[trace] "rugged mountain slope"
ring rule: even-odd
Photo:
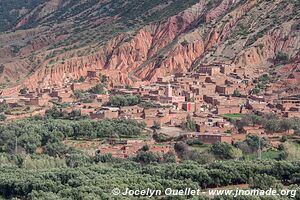
[[[0,34],[0,79],[3,87],[11,86],[10,90],[4,90],[4,94],[14,93],[21,87],[26,86],[31,88],[61,85],[73,79],[77,79],[82,75],[86,75],[87,70],[98,69],[109,76],[112,84],[138,84],[144,81],[154,81],[157,76],[168,75],[180,71],[186,71],[196,69],[202,63],[224,62],[243,67],[247,67],[250,73],[258,68],[270,71],[276,76],[279,70],[289,69],[293,65],[293,70],[297,73],[299,57],[300,3],[296,0],[278,0],[274,1],[258,0],[189,0],[185,1],[177,0],[82,0],[52,0],[47,2],[42,1],[22,14],[17,20],[9,22],[9,26],[0,27],[8,32]],[[288,79],[290,70],[285,70],[285,76],[279,77],[282,83]],[[278,60],[283,53],[285,61]],[[292,84],[298,85],[297,78]],[[0,0],[1,3],[9,0]]]

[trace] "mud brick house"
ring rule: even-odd
[[[280,98],[277,102],[281,104],[291,104],[295,105],[300,104],[300,95],[297,95],[293,96]]]
[[[125,117],[132,118],[132,119],[137,118],[138,118],[142,117],[144,108],[140,107],[136,105],[134,106],[127,106],[121,107],[119,113]]]
[[[2,104],[5,103],[11,108],[17,107],[18,105],[18,103],[19,99],[14,97],[8,97],[10,98],[6,98],[2,100]]]
[[[276,99],[273,101],[275,105],[276,103],[276,108],[280,109],[280,110],[288,112],[291,108],[292,113],[291,114],[292,116],[294,112],[295,114],[297,109],[300,105],[300,97],[296,95],[296,96],[280,98],[279,100]],[[285,115],[289,115],[287,112]]]
[[[164,104],[182,103],[185,102],[185,97],[183,96],[173,96],[173,92],[172,88],[170,84],[168,84],[167,87],[165,96],[161,96],[160,98],[160,102]]]
[[[174,151],[172,147],[170,145],[160,146],[154,145],[153,141],[149,141],[133,140],[134,141],[129,140],[125,143],[127,144],[111,145],[101,145],[98,150],[101,154],[112,154],[113,157],[124,158],[132,157],[136,155],[141,148],[146,145],[150,146],[149,151],[160,154],[161,155],[171,151],[172,152]]]
[[[73,93],[68,89],[53,89],[51,93],[50,94],[51,97],[68,97]]]
[[[106,119],[104,118],[111,119],[118,118],[119,116],[119,108],[103,107],[102,106],[101,110],[94,112],[90,113],[90,117],[93,119]]]
[[[266,100],[264,96],[250,95],[251,96],[247,97],[255,102],[266,102]]]
[[[175,110],[171,110],[170,113],[170,125],[174,126],[178,126],[182,124],[182,122],[186,121],[186,119],[189,114],[188,112]]]
[[[48,106],[49,104],[50,99],[51,99],[49,95],[45,94],[43,94],[39,95],[40,96],[30,98],[28,101],[25,101],[25,105],[32,106]]]
[[[253,134],[260,135],[265,133],[265,132],[264,128],[257,126],[245,126],[241,129],[241,133],[248,135],[249,134]]]
[[[241,107],[238,105],[218,105],[216,110],[216,114],[220,115],[227,114],[232,114],[241,113]]]
[[[102,105],[100,103],[96,101],[92,101],[91,103],[82,103],[82,108],[98,108]]]
[[[168,116],[170,114],[171,108],[160,108],[158,111],[157,116],[162,117]]]
[[[27,98],[33,98],[37,95],[36,94],[35,92],[28,92],[28,93],[24,95],[20,95],[18,96],[23,96]]]
[[[205,82],[206,83],[210,83],[215,85],[216,83],[212,77],[206,77]]]
[[[188,112],[195,112],[196,108],[196,104],[193,102],[184,102],[182,105],[182,109]]]
[[[233,73],[234,67],[235,66],[227,65],[222,65],[224,66],[220,66],[220,72],[226,75],[230,74],[232,71]]]
[[[243,75],[238,74],[234,72],[233,72],[229,74],[229,78],[230,77],[234,79],[238,79],[242,80],[243,78],[242,79]]]
[[[287,111],[283,113],[283,116],[289,118],[297,117],[300,118],[300,107],[298,106],[296,107],[292,107]]]
[[[203,95],[196,95],[191,98],[193,99],[195,103],[199,103],[201,106],[203,103]]]
[[[185,77],[187,77],[189,74],[190,73],[178,72],[176,73],[175,73],[174,77],[175,75],[175,79]]]
[[[247,136],[246,134],[232,134],[232,139],[234,143],[237,142],[241,142],[246,140]]]
[[[87,77],[90,78],[95,78],[99,76],[99,74],[95,71],[87,71]]]
[[[275,112],[274,111],[273,109],[267,106],[261,110],[257,110],[255,109],[253,110],[256,114],[261,115],[271,113]]]
[[[36,89],[40,91],[36,91],[39,93],[48,93],[48,94],[52,92],[52,89],[48,88],[44,88],[39,90],[39,88]]]
[[[232,135],[222,134],[216,134],[206,133],[202,133],[197,136],[199,140],[203,143],[208,144],[213,144],[219,142],[223,143],[224,142],[229,143],[227,144],[232,144],[232,143],[233,140]]]
[[[214,116],[215,117],[210,117],[206,118],[206,120],[205,124],[209,126],[217,126],[218,123],[222,123],[226,121],[222,118],[224,117],[220,117]]]
[[[158,96],[159,95],[163,95],[164,91],[162,90],[150,90],[149,93],[149,95],[154,95]]]
[[[206,116],[207,117],[208,116],[202,115],[200,115],[204,113],[201,112],[200,114],[200,111],[198,115],[198,113],[195,113],[194,122],[195,120],[197,130],[200,130],[200,126],[203,126],[207,120]]]
[[[194,85],[199,85],[204,83],[206,79],[207,75],[198,73],[196,73],[191,77],[193,77],[194,83]]]
[[[159,95],[152,94],[151,93],[148,97],[150,101],[159,101],[160,99]]]
[[[147,109],[144,109],[143,114],[143,118],[155,118],[157,116],[158,110],[157,108],[151,108]]]
[[[221,104],[221,102],[225,102],[227,99],[227,98],[223,96],[211,95],[204,95],[203,98],[205,102],[214,106],[216,106]]]
[[[239,76],[242,77],[245,75],[245,70],[246,72],[245,68],[239,67],[240,68],[236,68],[232,71],[235,73]]]
[[[209,83],[205,83],[207,84],[203,84],[202,87],[203,91],[202,89],[202,94],[206,94],[210,95],[211,94],[215,94],[216,86],[215,84]]]
[[[197,123],[196,126],[197,132],[204,133],[216,133],[216,134],[224,132],[228,130],[228,128],[224,127],[219,127],[210,125],[206,120],[204,123],[205,124]]]
[[[152,108],[148,109],[144,109],[142,117],[144,119],[141,121],[145,122],[148,127],[149,127],[153,126],[155,122],[162,124],[164,124],[169,123],[171,118],[170,113],[169,115],[170,109],[168,108],[164,109],[156,108]]]
[[[104,104],[108,102],[110,98],[110,95],[106,94],[94,94],[90,96],[92,97],[91,98],[96,100],[98,103],[103,104]]]
[[[140,86],[142,87],[138,88],[137,92],[142,96],[145,95],[150,94],[151,91],[155,91],[160,90],[160,88],[155,86]]]
[[[67,89],[62,89],[56,90],[58,89],[53,89],[52,93],[50,93],[51,98],[52,97],[56,97],[58,98],[60,102],[73,102],[74,100],[72,96],[73,96],[73,92],[71,90]]]
[[[157,83],[162,84],[166,84],[170,82],[173,82],[174,81],[174,77],[172,74],[172,76],[158,77],[157,79]]]
[[[265,102],[256,101],[249,99],[248,99],[245,105],[247,109],[254,110],[260,110],[266,108],[268,104]]]
[[[183,90],[181,93],[182,97],[183,95],[187,101],[191,101],[193,99],[194,95],[194,93],[189,90],[191,89],[186,89],[188,90]]]
[[[210,76],[215,76],[219,74],[220,74],[221,70],[220,72],[220,67],[216,66],[210,66],[204,67],[206,66],[201,66],[198,70],[199,73],[202,74],[208,74]]]
[[[247,100],[244,98],[230,97],[225,98],[224,100],[220,100],[220,105],[231,105],[240,106],[245,104]],[[225,97],[220,97],[223,98]]]
[[[88,82],[82,82],[80,83],[72,83],[71,88],[73,91],[79,90],[80,91],[86,91],[90,89],[95,85]]]
[[[94,110],[93,108],[82,108],[81,110],[80,108],[81,115],[86,116],[90,116],[90,113],[95,111]]]
[[[235,89],[234,87],[228,86],[223,86],[217,85],[216,88],[216,92],[220,94],[227,95],[232,95],[234,93]]]

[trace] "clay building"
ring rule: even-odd
[[[94,112],[90,113],[90,117],[93,119],[111,119],[118,118],[119,116],[119,108],[103,107],[102,106],[101,110]]]
[[[208,144],[213,144],[217,142],[221,142],[221,143],[225,142],[229,144],[231,144],[233,140],[231,135],[221,134],[202,133],[197,136],[199,140],[203,143]]]
[[[181,103],[185,102],[185,97],[183,96],[173,96],[173,90],[171,84],[168,84],[166,89],[166,93],[165,95],[160,97],[160,101],[162,104],[166,104]]]
[[[140,107],[136,105],[134,106],[127,106],[121,107],[119,113],[125,117],[135,119],[133,118],[138,118],[142,117],[144,108]]]
[[[227,114],[236,114],[241,113],[241,107],[238,105],[218,105],[216,110],[216,114],[220,115]]]

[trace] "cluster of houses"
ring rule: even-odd
[[[257,113],[259,114],[272,112],[286,118],[296,117],[300,117],[300,96],[291,96],[282,98],[277,94],[273,93],[272,87],[267,88],[265,94],[261,96],[255,95],[251,92],[255,86],[254,80],[264,72],[258,70],[249,74],[244,68],[238,68],[222,64],[214,64],[216,65],[202,66],[196,71],[184,73],[177,73],[173,75],[157,78],[156,82],[136,87],[115,86],[111,88],[110,92],[106,94],[96,95],[90,95],[90,102],[76,102],[75,91],[87,91],[99,82],[100,71],[89,71],[85,80],[81,82],[73,82],[68,84],[62,88],[52,88],[38,89],[20,94],[16,97],[11,97],[3,98],[0,103],[7,103],[10,107],[14,107],[22,105],[40,107],[46,109],[50,108],[54,103],[68,103],[70,106],[64,109],[66,112],[70,112],[74,109],[80,109],[82,114],[90,116],[93,119],[113,119],[117,118],[128,119],[134,119],[138,121],[145,122],[149,128],[157,124],[161,126],[179,126],[186,121],[188,115],[195,121],[197,130],[191,137],[196,138],[205,143],[214,143],[218,141],[231,143],[235,141],[245,140],[247,133],[264,134],[264,130],[259,129],[256,127],[246,127],[243,134],[238,133],[232,124],[224,118],[224,115],[233,114]],[[129,156],[137,152],[146,143],[142,142],[132,142],[128,141],[128,143],[115,145],[101,146],[100,151],[113,153],[116,157],[124,157]],[[149,103],[148,107],[144,105],[139,105],[116,107],[107,106],[106,104],[109,100],[111,95],[139,95],[142,100]],[[154,144],[150,144],[152,151],[165,152],[169,150],[169,146],[162,147],[157,149]]]

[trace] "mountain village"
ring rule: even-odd
[[[269,75],[264,75],[262,70],[249,71],[244,68],[234,68],[227,64],[218,64],[202,66],[193,72],[181,73],[164,77],[158,77],[156,82],[136,87],[132,87],[121,85],[111,86],[109,90],[105,86],[100,94],[89,94],[87,99],[82,100],[76,94],[91,90],[102,82],[106,82],[110,79],[99,71],[88,71],[86,77],[81,77],[81,81],[71,81],[62,88],[38,88],[34,91],[30,91],[26,88],[21,90],[18,96],[1,97],[1,104],[9,107],[10,111],[5,113],[5,121],[11,121],[36,115],[44,115],[46,110],[54,106],[58,106],[61,112],[69,113],[76,109],[83,115],[96,120],[109,119],[132,119],[146,124],[148,135],[156,133],[172,137],[179,137],[185,139],[193,138],[205,144],[213,144],[217,142],[225,142],[232,144],[238,141],[244,141],[249,134],[254,134],[262,137],[269,138],[274,147],[278,146],[278,138],[287,133],[270,133],[260,126],[246,126],[240,131],[233,125],[233,120],[238,120],[245,114],[255,114],[260,115],[270,113],[286,118],[300,117],[300,98],[296,96],[280,97],[280,94],[275,93],[274,84],[267,84],[264,92],[255,93],[257,83]],[[150,145],[150,151],[164,154],[173,150],[172,142],[167,142],[158,145],[150,136],[147,140],[139,139],[120,141],[113,139],[105,144],[91,141],[84,144],[66,142],[67,146],[78,146],[93,155],[98,150],[105,153],[111,153],[116,157],[126,158],[134,155],[145,145]],[[136,96],[143,102],[133,105],[116,106],[108,104],[112,96]],[[189,119],[195,123],[195,130],[183,130],[182,125]],[[289,134],[294,133],[289,130]]]

